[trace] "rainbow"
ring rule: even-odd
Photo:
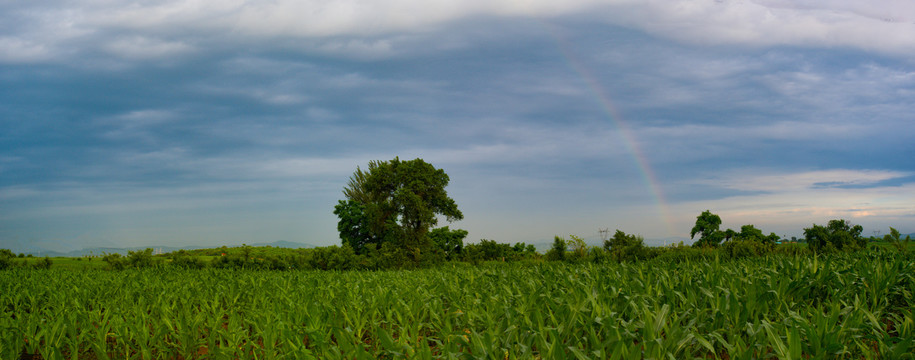
[[[545,26],[552,37],[560,53],[572,71],[580,77],[599,106],[615,126],[641,175],[648,189],[657,205],[658,215],[667,232],[667,236],[675,235],[669,213],[668,204],[653,169],[638,144],[637,140],[626,121],[607,93],[597,80],[597,79],[583,62],[577,58],[571,49],[571,43],[564,38],[561,33],[554,25],[544,22]]]

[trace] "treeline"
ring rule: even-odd
[[[17,257],[10,249],[0,249],[0,270],[8,269],[17,266],[30,266],[31,268],[42,269],[46,269],[50,268],[53,262],[49,257],[40,258],[35,262],[30,265],[26,265],[25,261],[21,262],[15,261]],[[20,253],[17,258],[29,258],[34,257],[31,255],[27,255]]]
[[[643,237],[618,230],[610,237],[603,239],[603,246],[591,246],[580,237],[572,235],[567,239],[556,235],[550,249],[544,253],[539,253],[534,245],[519,242],[513,245],[486,239],[465,245],[464,240],[468,234],[466,230],[443,227],[434,229],[425,235],[428,248],[424,251],[407,252],[394,241],[361,243],[358,248],[345,238],[340,246],[294,249],[246,246],[191,250],[182,250],[162,255],[153,255],[153,249],[129,251],[128,255],[106,254],[101,259],[112,269],[117,270],[163,266],[197,269],[208,267],[227,269],[237,268],[271,270],[313,269],[320,270],[369,270],[402,269],[431,267],[444,263],[461,263],[476,264],[489,261],[512,262],[591,262],[595,263],[653,261],[701,261],[713,259],[735,259],[783,254],[796,256],[825,253],[862,251],[868,248],[868,242],[879,239],[861,237],[863,228],[846,220],[830,220],[825,226],[814,224],[804,230],[803,244],[793,243],[780,243],[782,239],[773,233],[767,235],[752,225],[743,225],[739,231],[719,229],[721,220],[719,216],[705,210],[698,218],[690,236],[697,239],[690,247],[681,243],[672,246],[650,247],[645,245]],[[880,239],[891,245],[887,248],[907,253],[911,238],[902,239],[899,231],[891,227],[890,233]],[[0,249],[0,269],[25,265],[14,261],[15,256],[10,250]],[[38,268],[50,268],[52,259],[44,258],[28,266]]]

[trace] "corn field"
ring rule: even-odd
[[[0,358],[67,359],[403,359],[768,359],[912,359],[915,334],[915,264],[911,255],[868,253],[822,257],[775,257],[693,263],[647,262],[628,264],[491,264],[477,267],[457,265],[410,271],[353,272],[147,269],[122,271],[91,271],[15,269],[0,272]]]

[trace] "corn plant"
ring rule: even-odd
[[[300,271],[278,272],[248,270],[159,268],[112,271],[39,270],[19,268],[0,271],[0,358],[17,358],[23,353],[46,359],[324,359],[328,358],[511,359],[575,358],[580,359],[710,359],[905,359],[915,352],[915,261],[906,253],[868,252],[822,256],[781,256],[725,261],[679,262],[654,261],[618,264],[492,264],[475,267],[446,265],[423,270],[362,272]]]

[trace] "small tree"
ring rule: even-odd
[[[908,252],[908,246],[911,240],[910,236],[908,234],[903,242],[901,239],[901,233],[896,229],[890,226],[890,234],[886,234],[884,237],[884,241],[889,242],[897,251],[902,252]]]
[[[610,253],[612,258],[617,261],[632,261],[640,259],[643,255],[644,251],[644,239],[640,236],[627,234],[617,229],[612,238],[604,242],[604,249]]]
[[[740,232],[735,235],[735,240],[742,241],[747,241],[764,242],[766,238],[762,231],[751,224],[747,224],[742,226]]]
[[[13,263],[12,261],[13,257],[13,252],[7,249],[0,249],[0,270],[6,269],[11,267]]]
[[[804,235],[810,249],[815,252],[848,251],[852,251],[866,248],[866,239],[860,236],[864,228],[859,225],[853,225],[849,222],[845,220],[830,220],[826,227],[814,224],[812,227],[804,229]]]
[[[555,236],[553,244],[550,250],[545,255],[547,260],[554,261],[562,261],[566,259],[567,245],[566,240],[559,236]]]
[[[40,259],[32,266],[36,269],[48,269],[52,266],[53,262],[50,258],[46,256],[46,257]]]
[[[103,254],[102,260],[108,264],[111,269],[118,270],[122,270],[126,267],[126,263],[122,257],[119,253],[111,253],[109,254]]]
[[[435,251],[440,252],[446,260],[450,260],[457,259],[461,254],[463,247],[463,240],[469,233],[465,230],[460,229],[450,230],[447,226],[445,227],[433,229],[429,234],[430,239],[432,240]]]
[[[583,238],[574,235],[570,235],[570,239],[566,242],[572,247],[572,253],[575,259],[581,260],[587,258],[589,248]]]
[[[127,261],[130,267],[138,268],[142,268],[151,267],[153,264],[153,256],[152,258],[153,248],[147,248],[143,250],[132,251],[128,251]]]
[[[724,233],[719,230],[722,221],[718,215],[711,213],[708,209],[698,216],[695,224],[690,233],[692,239],[697,235],[701,237],[692,245],[695,247],[717,247],[724,238]]]

